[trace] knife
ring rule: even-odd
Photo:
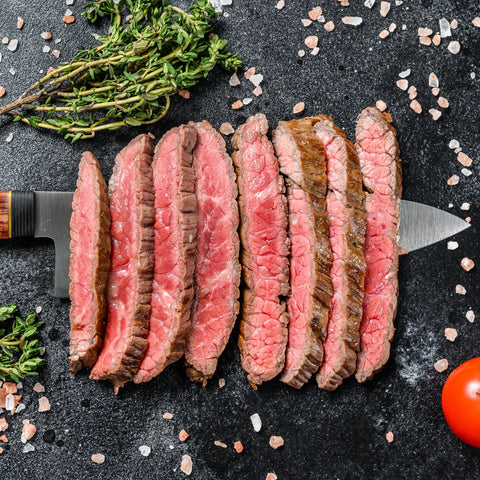
[[[56,253],[55,258],[55,296],[62,298],[68,298],[69,279],[70,235],[70,219],[72,212],[73,192],[40,192],[0,191],[0,239],[23,237],[49,238],[54,241]],[[409,252],[416,250],[443,240],[462,231],[471,226],[468,222],[449,213],[433,207],[416,202],[401,200],[400,205],[399,246]]]

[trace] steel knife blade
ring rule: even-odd
[[[34,192],[0,191],[0,238],[28,237],[49,238],[54,241],[56,251],[55,260],[55,296],[62,298],[68,298],[69,283],[70,233],[70,220],[72,212],[73,192]],[[399,245],[409,252],[425,247],[454,235],[470,227],[469,223],[445,211],[423,204],[401,199],[400,206]]]

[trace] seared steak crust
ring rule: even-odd
[[[239,261],[238,212],[236,179],[231,158],[226,152],[225,140],[207,121],[189,124],[197,131],[197,143],[193,152],[193,162],[196,178],[196,192],[198,216],[198,224],[196,258],[195,297],[192,318],[192,326],[185,351],[186,373],[191,380],[205,384],[213,375],[217,366],[218,359],[226,346],[239,311],[239,287],[241,271]]]
[[[289,233],[291,244],[291,261],[290,276],[291,292],[288,302],[289,326],[285,368],[280,380],[296,388],[300,388],[318,369],[322,362],[323,354],[322,344],[325,339],[332,293],[330,270],[332,258],[328,234],[329,226],[326,204],[326,194],[327,182],[324,149],[312,126],[312,119],[304,119],[281,122],[273,134],[273,141],[280,164],[281,171],[286,178],[288,204],[289,208]]]
[[[239,191],[239,205],[240,209],[243,276],[246,284],[243,294],[243,308],[239,342],[241,352],[242,366],[248,374],[247,378],[253,387],[273,378],[282,370],[284,365],[288,318],[283,297],[289,294],[289,268],[288,264],[289,244],[287,233],[287,211],[283,179],[280,175],[278,161],[274,154],[272,144],[267,140],[268,123],[266,117],[261,113],[249,118],[245,124],[238,128],[232,139],[232,146],[235,151],[232,157],[236,168]]]
[[[70,318],[71,327],[69,361],[72,375],[82,368],[90,368],[95,364],[102,346],[107,313],[106,288],[110,262],[111,247],[110,230],[110,215],[106,183],[103,177],[98,161],[91,152],[84,152],[80,161],[77,187],[73,197],[70,227],[71,234],[70,251],[70,277],[71,281],[69,291],[71,301]]]
[[[380,112],[376,107],[370,107],[362,111],[357,124],[356,133],[356,145],[365,186],[368,192],[366,196],[366,217],[367,221],[365,247],[365,258],[367,266],[365,281],[365,292],[362,321],[360,327],[361,345],[357,360],[356,378],[360,382],[366,381],[382,368],[388,359],[390,351],[390,345],[394,332],[394,318],[396,314],[398,291],[398,252],[397,241],[400,216],[399,207],[402,189],[401,182],[401,168],[398,143],[396,139],[396,132],[391,123],[391,115]]]
[[[166,366],[180,359],[184,353],[186,338],[190,330],[193,299],[194,295],[193,282],[195,263],[196,234],[197,226],[195,188],[195,179],[192,161],[192,153],[197,137],[195,129],[188,124],[168,130],[156,146],[152,165],[155,194],[155,269],[151,304],[152,308],[149,328],[147,352],[134,379],[135,383],[147,382],[164,370]]]
[[[109,275],[107,291],[108,305],[108,318],[103,349],[91,374],[92,379],[107,379],[113,382],[115,393],[136,373],[147,349],[147,337],[151,308],[150,304],[154,261],[153,254],[154,193],[151,166],[153,150],[152,135],[140,135],[133,140],[117,155],[113,172],[109,185],[112,244],[112,263]]]
[[[365,196],[359,162],[354,145],[347,139],[344,131],[336,126],[330,117],[322,115],[315,117],[315,131],[325,147],[328,183],[327,206],[330,223],[330,231],[329,236],[334,258],[331,270],[333,290],[332,306],[330,310],[327,337],[324,343],[324,361],[316,377],[319,387],[332,391],[356,370],[356,353],[359,349],[359,328],[363,311],[364,283],[366,266],[363,251],[365,240],[366,221],[365,216]]]

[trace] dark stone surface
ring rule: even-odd
[[[275,9],[276,1],[233,0],[233,6],[224,7],[229,16],[219,19],[219,28],[243,58],[246,67],[255,66],[264,76],[263,95],[238,112],[229,108],[234,99],[251,96],[252,86],[243,78],[241,87],[228,87],[228,75],[220,71],[193,89],[191,100],[175,99],[168,117],[150,129],[158,138],[167,128],[191,120],[207,119],[216,127],[226,120],[237,126],[249,115],[263,110],[274,127],[279,120],[290,118],[293,104],[305,100],[306,114],[327,113],[352,136],[359,111],[380,98],[387,102],[398,129],[403,161],[405,197],[445,209],[453,202],[452,213],[472,217],[473,228],[458,236],[460,249],[447,252],[446,241],[400,259],[400,300],[391,358],[386,368],[368,385],[358,385],[352,378],[334,393],[319,390],[312,382],[297,392],[274,380],[254,393],[245,380],[234,338],[221,359],[217,373],[206,389],[188,382],[179,362],[147,385],[129,385],[115,398],[109,384],[90,381],[84,373],[72,378],[67,367],[69,302],[52,297],[54,249],[48,242],[6,241],[0,247],[0,303],[17,302],[25,312],[41,304],[46,325],[41,335],[46,348],[47,365],[39,374],[53,408],[47,413],[37,413],[37,394],[31,391],[32,380],[25,381],[24,399],[28,410],[10,419],[9,444],[0,460],[0,478],[67,479],[93,478],[152,479],[185,478],[178,470],[182,454],[190,453],[194,464],[192,478],[206,480],[233,479],[237,480],[264,479],[269,470],[284,479],[471,479],[480,477],[479,451],[462,443],[450,432],[442,416],[440,394],[446,375],[435,372],[433,362],[446,357],[452,368],[480,353],[479,323],[468,324],[464,316],[468,308],[480,311],[478,267],[468,274],[460,268],[460,259],[467,255],[479,263],[477,220],[479,187],[477,162],[472,166],[473,176],[461,178],[459,186],[447,187],[446,179],[461,169],[447,145],[451,138],[459,139],[465,152],[477,160],[480,154],[479,80],[469,78],[472,70],[479,74],[480,36],[470,21],[479,14],[474,1],[406,1],[383,18],[379,14],[379,0],[371,11],[359,0],[352,0],[349,8],[341,8],[336,1],[288,0],[282,12]],[[100,160],[106,177],[110,174],[115,153],[141,130],[132,129],[71,146],[56,136],[0,120],[0,176],[2,189],[73,190],[81,151],[90,148]],[[68,59],[76,49],[94,42],[91,33],[96,30],[79,17],[82,1],[76,0],[73,10],[78,20],[72,25],[64,27],[62,2],[3,0],[0,5],[0,35],[21,40],[14,54],[1,45],[0,82],[9,91],[1,103],[15,99],[45,69],[58,62],[51,54],[43,54],[40,32],[48,30],[60,41],[61,59]],[[417,27],[430,27],[436,32],[439,18],[457,19],[460,25],[452,34],[463,46],[456,57],[447,51],[448,38],[439,48],[418,45]],[[425,113],[419,116],[410,111],[408,96],[394,85],[400,70],[413,69],[408,81],[417,87]],[[428,74],[433,71],[439,76],[442,93],[452,105],[436,123],[427,112],[436,103],[428,87]],[[317,23],[305,30],[300,21],[317,2],[323,6],[327,20],[334,19],[336,30],[329,34]],[[28,417],[38,428],[33,453],[23,454],[20,440],[21,420]],[[296,56],[307,34],[319,35],[319,56]],[[346,14],[365,17],[361,28],[344,27],[339,19]],[[267,443],[271,434],[284,436],[286,446],[275,451]],[[249,416],[258,411],[264,424],[260,433],[254,433]],[[456,327],[460,335],[453,344],[444,339],[444,327]],[[393,21],[398,30],[383,42],[377,35]],[[105,453],[106,464],[94,465],[89,458],[94,453]],[[140,445],[152,446],[152,454],[144,459],[137,450]],[[234,441],[241,440],[246,448],[240,456],[231,447]],[[457,282],[468,288],[466,297],[453,293]],[[184,427],[191,437],[181,444],[177,433]],[[15,30],[17,14],[26,20],[22,31]],[[458,209],[464,200],[473,204],[470,213]],[[387,444],[384,434],[390,430],[396,435],[393,444]],[[213,446],[217,439],[229,444],[227,450]],[[167,410],[175,415],[171,422],[161,417]],[[219,390],[217,380],[224,376],[227,386]],[[14,140],[8,144],[3,139],[12,131]],[[15,77],[8,73],[10,67],[17,69]]]

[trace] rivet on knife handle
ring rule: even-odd
[[[32,237],[34,234],[34,224],[35,206],[34,193],[22,191],[0,191],[0,239],[5,239],[17,237]]]

